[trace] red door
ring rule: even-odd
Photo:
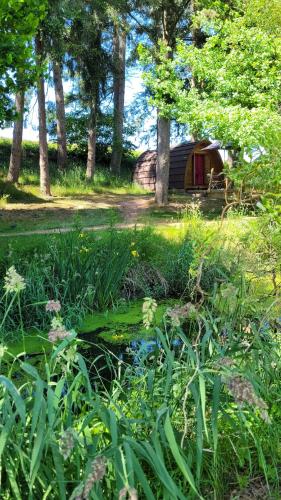
[[[199,186],[199,185],[203,185],[205,184],[204,179],[204,155],[196,154],[194,156],[194,185]]]

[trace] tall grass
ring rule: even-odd
[[[255,331],[245,352],[245,338],[222,340],[214,328],[215,321],[203,310],[193,320],[193,337],[188,339],[181,327],[166,326],[165,331],[157,330],[159,350],[148,354],[138,354],[138,365],[115,363],[115,379],[105,386],[102,373],[94,374],[95,359],[85,361],[78,349],[79,344],[74,333],[54,348],[52,354],[44,359],[40,373],[34,366],[22,358],[2,357],[2,374],[0,378],[1,472],[1,498],[41,498],[64,499],[69,498],[118,499],[126,492],[131,499],[237,498],[235,492],[245,493],[257,483],[256,496],[262,489],[264,497],[280,496],[281,453],[278,444],[281,438],[280,413],[280,348],[274,339],[273,331],[269,333],[265,342]],[[174,335],[182,340],[180,347],[175,350],[173,341]],[[262,401],[267,410],[262,410],[258,403]],[[248,393],[242,393],[246,381]]]
[[[86,181],[85,174],[85,164],[80,160],[72,160],[69,164],[66,171],[62,172],[57,169],[57,165],[54,161],[50,161],[50,172],[52,191],[52,195],[57,196],[66,197],[107,193],[125,195],[146,194],[149,193],[140,186],[132,181],[132,171],[126,168],[122,172],[121,177],[114,176],[107,167],[98,166],[92,181]],[[5,194],[10,196],[9,202],[28,200],[27,194],[40,197],[39,185],[40,185],[38,166],[35,159],[26,159],[22,168],[17,189],[5,182],[7,167],[0,169],[0,193]]]
[[[48,327],[42,304],[50,299],[60,300],[69,323],[78,326],[85,314],[113,307],[122,299],[142,298],[148,296],[156,298],[172,297],[191,302],[202,301],[210,304],[214,314],[225,316],[225,310],[220,310],[213,296],[225,298],[227,308],[239,307],[241,311],[240,317],[252,319],[265,312],[272,302],[272,295],[276,295],[280,265],[280,238],[276,231],[267,239],[267,243],[253,231],[234,242],[234,236],[225,236],[212,230],[203,228],[203,221],[196,219],[178,241],[167,240],[152,229],[124,231],[119,232],[113,228],[99,235],[80,232],[79,228],[72,233],[49,237],[39,246],[34,239],[34,245],[23,246],[11,244],[0,260],[0,280],[2,284],[6,271],[10,266],[15,265],[18,272],[26,279],[26,288],[21,298],[24,329],[35,327],[44,330]],[[20,326],[20,318],[15,306],[6,318],[1,334],[13,336]],[[5,303],[0,301],[0,323],[5,311]],[[274,317],[278,304],[276,300],[271,310]],[[262,253],[265,243],[268,250],[263,258]],[[260,282],[260,290],[256,287]]]
[[[67,337],[59,344],[53,345],[51,354],[28,358],[24,355],[11,356],[4,345],[0,346],[0,485],[2,498],[96,499],[119,498],[169,499],[280,498],[281,451],[279,444],[281,440],[280,380],[281,370],[280,325],[280,301],[275,283],[260,296],[255,295],[252,276],[265,279],[280,267],[280,234],[277,226],[270,223],[272,231],[258,237],[252,232],[242,237],[240,244],[222,245],[222,237],[202,229],[203,220],[196,218],[181,241],[167,241],[151,230],[118,232],[112,229],[100,236],[88,236],[78,231],[49,241],[43,248],[11,249],[1,262],[1,278],[13,263],[25,280],[25,286],[15,297],[13,309],[4,300],[0,305],[7,340],[20,325],[37,327],[39,334],[50,325],[43,303],[50,299],[62,301],[62,316],[66,317]],[[157,298],[164,291],[186,302],[165,313],[163,329],[155,328],[154,350],[149,352],[128,346],[125,361],[105,350],[105,356],[83,358],[83,346],[70,327],[86,312],[113,306],[129,288],[140,294],[149,291]],[[149,265],[153,279],[142,286],[139,278],[142,268],[147,274]],[[159,287],[159,273],[168,286]],[[113,375],[110,380],[104,375],[107,367]]]
[[[79,320],[87,313],[113,306],[119,298],[123,279],[127,270],[133,259],[128,241],[117,232],[113,230],[107,233],[101,240],[97,237],[89,238],[86,233],[76,232],[63,235],[59,239],[51,237],[46,249],[45,245],[42,253],[38,250],[34,249],[29,253],[17,258],[17,253],[11,249],[5,263],[2,262],[2,280],[7,269],[17,260],[17,270],[26,280],[26,288],[21,297],[23,321],[26,329],[34,327],[44,330],[48,327],[42,304],[51,299],[60,301],[63,307],[69,323],[79,324]],[[1,333],[17,331],[20,318],[15,305],[7,317]],[[0,300],[0,319],[5,313],[5,302]]]

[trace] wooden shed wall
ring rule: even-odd
[[[205,176],[204,181],[206,187],[209,183],[209,175],[213,167],[215,174],[222,172],[223,167],[223,163],[218,151],[216,150],[202,151],[203,148],[211,144],[209,141],[201,141],[196,143],[192,142],[182,144],[171,149],[170,154],[170,164],[169,189],[191,189],[195,187],[193,181],[193,154],[196,153],[204,154],[205,158]],[[139,158],[136,164],[134,175],[134,181],[144,187],[153,191],[155,187],[157,151],[145,151]]]
[[[135,183],[136,182],[143,187],[150,190],[155,191],[156,171],[157,151],[145,151],[139,158],[136,164],[133,178]]]
[[[192,154],[196,143],[189,142],[191,143],[186,143],[178,146],[172,149],[170,153],[170,164],[169,187],[171,189],[184,189],[186,169],[187,165],[188,159],[192,157]]]

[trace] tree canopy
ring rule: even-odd
[[[37,29],[40,20],[44,17],[46,10],[46,2],[39,0],[30,0],[26,1],[16,0],[1,0],[0,5],[0,124],[3,120],[11,118],[13,109],[10,97],[19,84],[23,86],[34,79],[35,71],[35,63],[32,48],[32,39]]]
[[[176,52],[173,60],[166,60],[167,47],[159,42],[157,65],[146,48],[140,47],[140,55],[145,67],[144,77],[151,93],[151,101],[164,115],[169,116],[197,131],[198,137],[209,137],[219,139],[223,147],[239,150],[241,163],[239,174],[249,173],[249,165],[243,161],[246,153],[250,159],[256,158],[255,168],[251,167],[252,181],[257,173],[259,184],[263,184],[265,179],[269,180],[266,168],[263,175],[259,166],[269,165],[273,158],[275,167],[274,180],[279,183],[280,173],[280,163],[277,153],[280,149],[281,141],[281,118],[280,113],[281,91],[281,59],[280,16],[277,2],[273,2],[270,6],[263,0],[234,1],[232,9],[224,10],[220,2],[202,2],[201,9],[196,12],[193,18],[193,27],[200,27],[207,39],[201,48],[178,39]],[[274,181],[271,175],[270,182]]]

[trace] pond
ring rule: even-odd
[[[153,326],[148,331],[144,328],[142,320],[142,301],[136,301],[132,303],[123,303],[116,309],[103,312],[98,312],[93,315],[87,316],[79,329],[77,329],[79,339],[83,341],[80,349],[84,357],[92,367],[91,371],[99,370],[104,368],[107,373],[107,378],[112,378],[108,371],[108,367],[115,365],[120,361],[131,363],[138,363],[138,357],[141,353],[148,353],[153,351],[161,346],[155,337],[155,326],[161,327],[163,324],[163,316],[168,308],[174,307],[179,301],[172,300],[161,301],[158,305]],[[40,370],[40,366],[42,359],[42,354],[50,352],[52,348],[52,344],[48,341],[47,334],[39,334],[34,332],[25,336],[25,346],[28,360]],[[23,352],[23,344],[21,339],[18,342],[9,344],[8,349],[12,354],[17,355]],[[176,346],[177,341],[174,341]]]

